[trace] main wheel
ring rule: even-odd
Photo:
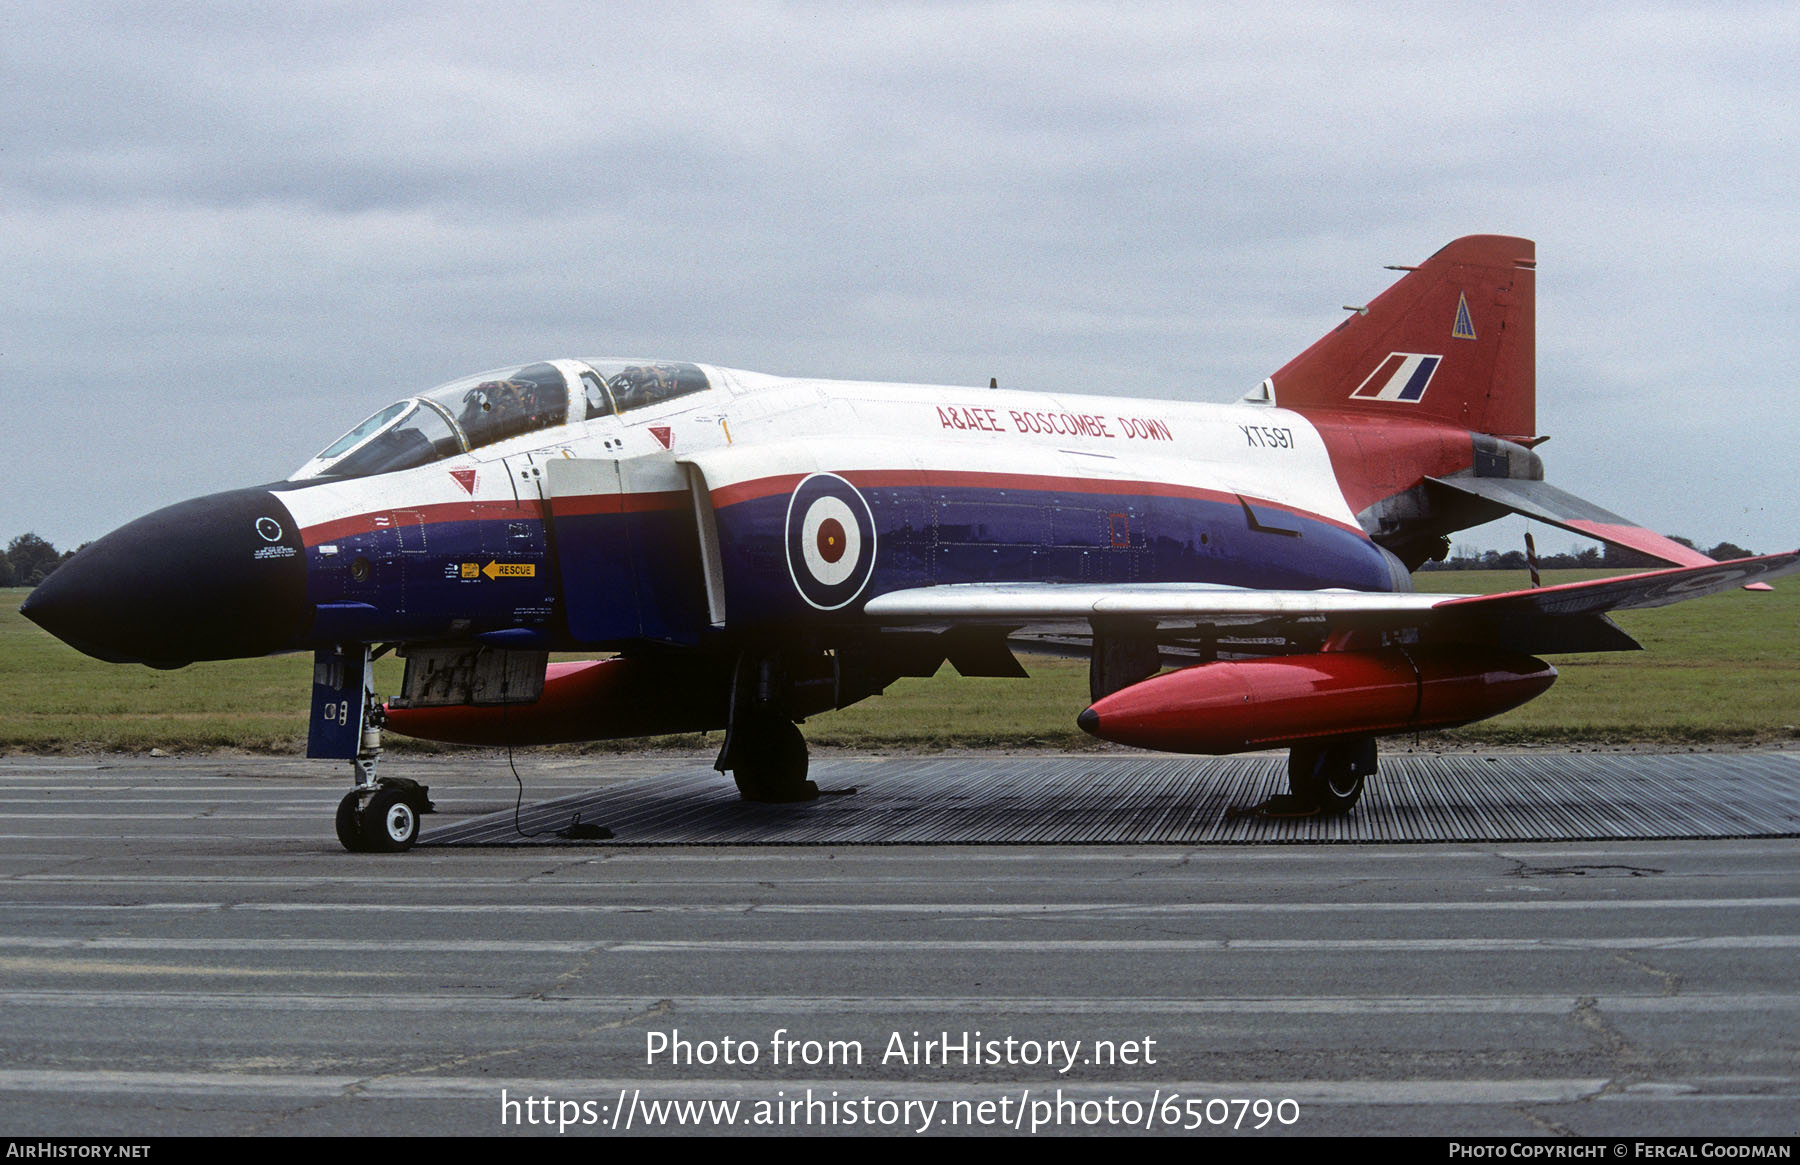
[[[1376,743],[1372,738],[1329,745],[1297,747],[1290,750],[1289,765],[1290,792],[1298,800],[1316,806],[1321,814],[1332,815],[1347,813],[1357,803],[1363,791],[1366,776],[1375,771]]]
[[[402,792],[384,787],[371,795],[359,815],[364,850],[371,852],[403,852],[413,845],[419,833],[419,817],[415,807]]]
[[[818,796],[817,784],[807,779],[808,753],[804,738],[797,725],[780,716],[759,716],[745,720],[734,728],[735,737],[732,748],[733,776],[743,800],[768,803],[790,803],[812,800]]]
[[[360,814],[362,794],[358,792],[351,792],[340,801],[335,814],[335,826],[338,839],[345,849],[351,852],[366,852],[367,847],[361,831]]]

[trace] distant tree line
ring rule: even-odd
[[[1603,548],[1588,547],[1575,553],[1539,555],[1538,566],[1543,570],[1594,568],[1617,569],[1642,569],[1666,567],[1668,563],[1636,551],[1610,545]],[[1525,552],[1521,549],[1504,552],[1489,549],[1478,554],[1454,553],[1446,561],[1425,563],[1420,569],[1424,571],[1490,570],[1526,570],[1529,564]],[[1703,552],[1709,557],[1721,561],[1751,556],[1754,552],[1726,540]],[[1693,541],[1679,536],[1670,536],[1673,541],[1693,549],[1699,549]]]
[[[76,551],[58,552],[51,543],[34,533],[27,533],[12,539],[0,559],[0,587],[23,586],[36,586]]]

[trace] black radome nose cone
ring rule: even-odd
[[[113,662],[141,662],[157,667],[177,667],[193,661],[262,655],[296,646],[306,630],[305,553],[294,520],[280,500],[267,490],[244,489],[193,499],[149,514],[90,544],[57,569],[27,597],[20,612],[85,654]]]

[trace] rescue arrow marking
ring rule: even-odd
[[[501,577],[514,578],[530,578],[535,576],[535,563],[499,563],[491,560],[487,565],[481,568],[481,573],[491,580]]]

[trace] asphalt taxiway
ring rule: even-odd
[[[935,1132],[1110,1132],[1249,1131],[1263,1102],[1292,1101],[1259,1133],[1794,1134],[1800,1094],[1800,754],[1537,754],[1393,763],[1358,812],[1403,832],[1323,837],[1318,821],[1256,822],[1257,836],[1224,836],[1224,809],[1277,780],[1273,760],[1226,770],[1175,757],[823,757],[820,783],[860,791],[798,807],[742,807],[700,757],[534,758],[523,762],[525,830],[553,829],[577,812],[616,831],[612,841],[571,845],[461,835],[511,818],[515,787],[503,757],[388,758],[383,770],[428,782],[440,809],[408,855],[348,855],[332,837],[331,810],[346,778],[332,767],[269,757],[0,759],[0,1048],[0,1129],[22,1136],[243,1133],[612,1135],[730,1124],[741,1132],[902,1132],[929,1120]]]

